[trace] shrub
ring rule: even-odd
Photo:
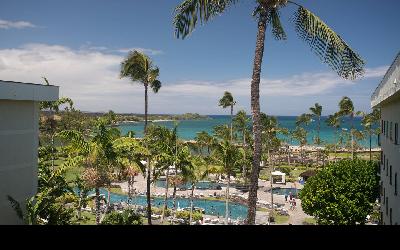
[[[176,217],[180,219],[184,219],[185,221],[189,221],[190,219],[190,211],[178,211],[177,210]],[[192,220],[195,221],[202,220],[203,218],[203,214],[199,212],[193,212],[193,215]]]
[[[356,223],[365,224],[365,219],[372,211],[374,203],[379,194],[379,179],[376,169],[379,167],[374,163],[368,161],[358,160],[344,160],[330,164],[308,180],[300,193],[300,197],[304,212],[317,218],[317,224],[350,225],[355,225]]]
[[[101,224],[104,225],[142,225],[142,219],[140,215],[136,213],[132,210],[125,210],[121,213],[115,212],[116,211],[109,213],[111,214],[107,214]]]

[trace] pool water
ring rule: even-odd
[[[217,201],[202,199],[193,199],[193,206],[202,208],[205,210],[205,214],[210,215],[219,216],[224,219],[225,215],[225,201]],[[229,202],[230,219],[245,219],[247,216],[247,206],[235,203]],[[128,196],[119,194],[110,193],[110,203],[115,203],[128,200]],[[145,196],[135,196],[132,200],[131,204],[141,205],[142,206],[147,206],[147,201]],[[176,198],[178,208],[190,207],[190,199],[180,198]],[[152,206],[162,207],[164,203],[164,198],[154,197],[151,202]],[[172,208],[173,206],[173,199],[168,197],[167,203],[167,207]],[[108,194],[106,189],[100,189],[100,193],[105,195],[106,199]],[[90,194],[94,194],[93,190]]]
[[[273,194],[282,195],[288,195],[289,197],[290,193],[295,197],[297,197],[300,190],[301,189],[291,188],[278,188],[280,187],[276,188],[277,187],[273,188]]]
[[[195,184],[196,189],[203,190],[220,190],[222,186],[223,187],[227,185],[218,183],[214,182],[211,182],[203,181]],[[159,180],[155,182],[158,188],[159,187],[165,188],[166,186],[166,181],[164,180]],[[177,188],[186,188],[184,189],[189,190],[191,189],[191,185],[190,183],[186,183],[188,184],[178,185]]]

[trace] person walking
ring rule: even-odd
[[[287,202],[288,196],[289,195],[285,194],[285,202]]]

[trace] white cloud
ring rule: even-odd
[[[0,19],[0,29],[10,29],[14,28],[17,29],[30,28],[34,28],[37,26],[29,22],[25,21],[9,21]]]
[[[150,55],[159,55],[164,54],[164,52],[160,50],[149,49],[143,48],[122,48],[114,51],[117,51],[115,52],[127,53],[131,51],[137,50],[137,51]]]
[[[119,79],[119,72],[120,63],[123,59],[123,55],[112,53],[106,48],[85,47],[78,49],[73,49],[58,45],[36,44],[28,44],[19,48],[0,49],[0,79],[4,80],[39,83],[43,83],[42,76],[46,76],[52,84],[60,86],[60,96],[67,96],[73,99],[79,109],[89,111],[105,111],[112,109],[118,112],[143,112],[143,87],[135,83],[131,83],[129,79]],[[229,90],[240,100],[240,104],[236,108],[248,107],[250,91],[250,78],[244,78],[225,81],[199,81],[193,80],[174,82],[163,82],[163,86],[158,94],[150,96],[150,112],[157,113],[168,113],[197,112],[207,114],[221,112],[216,103],[225,90]],[[345,81],[333,73],[322,73],[307,73],[276,79],[261,79],[260,96],[278,96],[283,98],[298,97],[304,97],[328,93],[339,87],[357,84],[357,81]],[[366,69],[364,79],[382,77],[388,66]]]

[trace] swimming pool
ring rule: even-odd
[[[195,184],[196,189],[201,190],[221,190],[221,187],[227,186],[224,184],[214,182],[202,181]],[[166,181],[164,180],[159,180],[155,182],[158,188],[159,187],[165,188],[166,186]],[[188,184],[178,185],[177,188],[182,190],[182,188],[188,190],[192,189],[191,188],[191,184],[187,183]]]
[[[301,189],[291,188],[286,188],[274,187],[273,190],[273,194],[281,195],[285,195],[285,194],[289,196],[290,194],[290,193],[295,197],[297,198],[298,196],[298,194]]]
[[[223,218],[225,217],[225,201],[220,201],[201,199],[193,199],[193,206],[202,208],[205,210],[205,214],[210,215],[219,216]],[[230,218],[235,219],[245,219],[247,216],[247,206],[235,203],[230,202],[229,204]],[[123,201],[127,202],[128,196],[126,195],[116,194],[114,193],[110,193],[110,203],[115,203]],[[136,205],[147,206],[147,201],[145,196],[135,196],[131,203]],[[178,208],[190,207],[190,199],[180,198],[176,198]],[[164,198],[154,197],[151,202],[152,206],[161,207],[164,203]],[[173,206],[173,199],[168,197],[167,203],[167,207],[172,208]],[[105,195],[106,199],[108,194],[106,189],[100,189],[100,193]],[[89,193],[93,194],[94,192]]]

